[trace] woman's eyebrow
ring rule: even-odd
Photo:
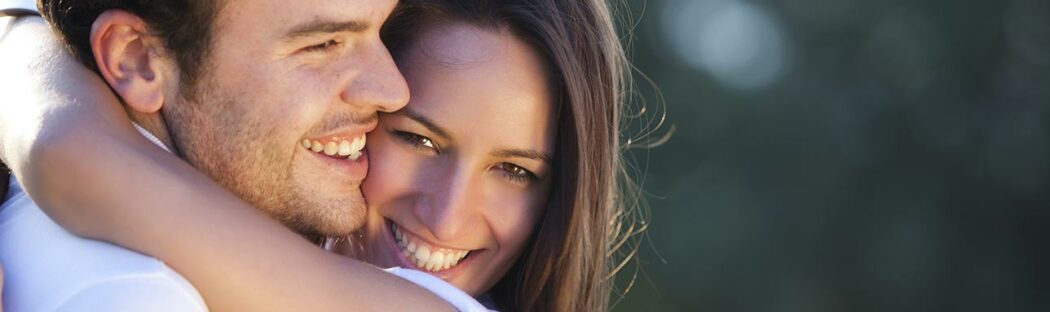
[[[446,141],[451,140],[451,137],[446,130],[438,126],[427,118],[421,114],[406,107],[395,113],[402,115],[419,123],[435,134],[441,137]]]
[[[500,150],[494,151],[491,155],[495,157],[507,158],[514,157],[531,159],[543,161],[545,163],[549,166],[553,165],[552,157],[545,153],[536,150],[522,149],[502,149]]]
[[[508,158],[513,157],[531,159],[542,161],[549,166],[553,164],[553,157],[546,153],[541,152],[537,150],[527,149],[501,149],[490,153],[494,157]],[[451,137],[446,130],[437,125],[421,114],[407,107],[400,110],[395,113],[404,116],[421,124],[430,131],[446,140],[451,140]]]

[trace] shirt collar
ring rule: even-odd
[[[153,134],[144,128],[136,122],[132,122],[137,131],[151,142],[164,150],[169,153],[173,152],[159,139]]]

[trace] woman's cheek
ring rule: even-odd
[[[490,209],[487,219],[493,222],[493,229],[499,243],[509,254],[518,254],[535,228],[536,223],[542,211],[542,198],[537,198],[533,194],[519,190],[506,192],[501,196],[495,198],[503,198],[494,202],[487,206],[495,209]]]
[[[414,186],[421,173],[426,169],[424,165],[425,158],[417,152],[399,144],[403,144],[388,134],[375,135],[375,140],[370,138],[368,150],[369,156],[369,169],[367,177],[363,183],[362,190],[366,199],[371,207],[413,192]]]
[[[369,167],[367,176],[362,185],[362,191],[366,199],[370,205],[377,204],[383,200],[385,193],[389,192],[393,183],[397,180],[398,177],[391,175],[396,173],[395,167],[397,162],[395,152],[390,145],[391,144],[389,135],[377,134],[368,136],[368,144],[367,149],[369,160]],[[377,129],[376,132],[384,130]]]

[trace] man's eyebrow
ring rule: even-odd
[[[553,164],[553,161],[551,156],[545,153],[540,152],[535,150],[519,149],[504,149],[493,152],[492,155],[496,157],[509,158],[514,157],[532,159],[542,161],[546,163],[549,166]]]
[[[406,107],[400,110],[395,114],[400,114],[421,124],[430,131],[436,134],[446,140],[452,139],[446,130],[438,126],[434,123],[424,116]]]
[[[285,33],[284,38],[290,40],[319,34],[323,34],[343,32],[362,32],[368,29],[371,25],[365,21],[355,21],[357,20],[345,21],[316,20],[293,27]]]

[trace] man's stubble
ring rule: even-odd
[[[364,221],[365,204],[358,185],[347,190],[347,196],[332,200],[318,199],[311,195],[310,184],[324,177],[309,177],[297,176],[293,164],[298,146],[297,141],[288,145],[269,138],[281,138],[276,132],[280,125],[268,125],[250,103],[239,102],[252,97],[228,88],[205,72],[192,86],[181,88],[178,105],[166,107],[163,116],[181,157],[225,188],[291,229],[314,242],[324,236],[345,236],[361,227]]]

